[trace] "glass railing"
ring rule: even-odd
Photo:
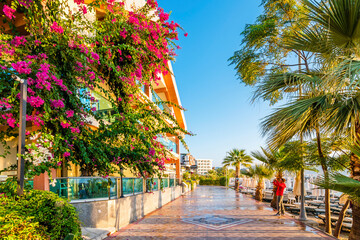
[[[169,179],[169,187],[174,187],[175,185],[175,179]]]
[[[159,182],[157,178],[153,178],[155,179],[150,180],[152,179],[147,179],[146,181],[147,187],[147,191],[154,191],[158,190]]]
[[[82,177],[77,178],[57,178],[50,186],[50,191],[57,193],[60,197],[64,197],[70,200],[92,199],[103,198],[117,198],[117,182],[116,178],[104,178],[88,177],[90,178]]]
[[[104,178],[96,177],[69,177],[67,178],[58,178],[51,182],[50,186],[50,190],[61,197],[69,199],[71,201],[106,199],[114,199],[121,196],[121,178],[119,177]],[[123,178],[123,185],[122,190],[124,196],[128,195],[132,195],[144,192],[144,178]],[[152,179],[146,179],[147,188],[153,191],[159,190],[161,184],[162,189],[177,186],[177,179],[162,178],[160,183],[159,178]],[[29,180],[29,184],[31,184]]]
[[[143,179],[141,178],[138,178],[134,179],[134,194],[137,193],[142,193],[143,191]]]
[[[123,195],[127,195],[135,193],[134,192],[134,178],[123,178],[123,185],[122,189],[123,191]]]
[[[162,178],[161,180],[162,188],[165,189],[163,188],[168,188],[169,186],[169,181],[168,180],[170,179],[166,178]]]

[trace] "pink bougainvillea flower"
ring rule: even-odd
[[[82,9],[83,14],[87,14],[87,10],[86,6],[82,6],[81,11]]]
[[[151,8],[156,9],[158,6],[157,1],[155,0],[147,0],[147,3]]]
[[[4,14],[10,19],[16,18],[15,17],[15,15],[13,13],[17,10],[10,8],[12,7],[10,7],[6,5],[4,5],[3,10]]]
[[[10,118],[7,118],[7,122],[10,127],[15,128],[15,125],[16,119],[12,117],[8,117]]]
[[[27,41],[24,36],[15,36],[13,40],[11,41],[11,45],[12,43],[15,47],[19,47],[20,45],[24,45],[25,47],[25,44]]]
[[[63,155],[63,157],[68,157],[72,155],[68,152],[64,152]]]
[[[169,14],[168,13],[160,12],[159,17],[161,22],[164,22],[168,20],[169,18]]]
[[[67,118],[70,118],[74,116],[74,111],[72,110],[67,110],[65,113]]]
[[[188,35],[188,33],[185,33],[184,36],[187,37]]]
[[[29,96],[31,97],[27,97],[29,98],[27,99],[29,103],[32,107],[41,107],[44,103],[44,101],[41,97],[37,96],[33,97],[35,96]]]
[[[72,133],[80,133],[80,129],[75,127],[72,127],[70,128]]]
[[[57,164],[57,166],[61,166],[62,164],[62,162],[60,160]],[[65,153],[64,152],[64,154],[65,154]]]
[[[60,122],[61,127],[64,128],[68,128],[72,125],[70,123],[66,122]]]
[[[149,152],[149,155],[154,156],[155,155],[155,151],[152,147]]]
[[[125,39],[127,35],[126,36],[127,32],[125,28],[124,27],[123,31],[120,31],[119,35],[123,38]]]
[[[63,101],[61,100],[50,100],[51,104],[52,107],[57,108],[64,108],[65,106]]]
[[[84,0],[74,0],[75,3],[79,5],[82,4],[84,4]]]
[[[28,8],[33,1],[34,0],[18,0],[19,4],[20,4],[25,7]]]
[[[29,62],[23,61],[18,61],[20,62],[13,63],[11,64],[14,69],[20,74],[30,74],[32,70],[28,67],[33,63],[30,61]]]
[[[50,27],[52,32],[56,32],[61,34],[65,31],[63,29],[60,25],[59,26],[57,22],[53,22],[53,23]]]

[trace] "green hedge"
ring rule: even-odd
[[[200,180],[199,184],[202,185],[207,185],[222,186],[226,186],[226,177],[221,177],[218,179],[200,179]]]
[[[64,199],[51,192],[36,190],[25,191],[24,195],[19,198],[10,192],[3,192],[9,188],[0,185],[0,190],[0,239],[57,239],[81,239],[81,233],[80,222],[75,208]]]

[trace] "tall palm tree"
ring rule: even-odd
[[[246,154],[244,149],[235,149],[235,148],[228,152],[227,151],[227,155],[224,159],[222,163],[223,165],[227,167],[230,166],[235,166],[235,189],[238,193],[239,189],[239,183],[240,169],[242,163],[245,167],[251,166],[250,165],[252,162],[252,157]]]
[[[319,156],[322,163],[325,177],[328,177],[328,171],[325,167],[326,159],[322,153],[320,132],[326,130],[339,135],[344,134],[350,137],[354,142],[360,142],[360,129],[359,112],[360,108],[359,95],[360,94],[358,86],[360,67],[359,59],[360,55],[360,33],[359,29],[360,15],[360,0],[330,0],[326,1],[304,0],[303,2],[308,12],[308,18],[313,24],[307,25],[300,31],[294,32],[291,37],[285,38],[285,44],[289,49],[303,51],[308,51],[316,54],[317,60],[323,69],[317,89],[316,94],[309,94],[296,102],[298,109],[294,110],[294,105],[288,107],[283,111],[292,114],[292,127],[300,129],[311,125],[317,135]],[[353,209],[354,224],[350,235],[350,239],[356,239],[360,238],[360,207],[355,203]],[[358,157],[353,154],[351,160],[351,171],[353,179],[360,180],[360,161]],[[323,121],[307,121],[306,116],[311,116],[310,111],[317,114],[321,114]],[[284,135],[291,136],[292,129],[289,124],[287,128],[279,125],[284,131]],[[308,125],[302,125],[297,121],[302,118]],[[302,77],[310,75],[306,71],[306,75],[301,73]],[[314,93],[313,90],[308,93]],[[316,74],[312,76],[320,76]],[[313,119],[316,119],[315,114]]]
[[[264,179],[267,179],[273,177],[274,172],[273,169],[272,169],[267,166],[263,164],[259,165],[256,165],[252,167],[248,168],[248,171],[244,171],[242,172],[243,174],[248,176],[254,178],[254,177],[258,179],[258,183],[256,187],[255,198],[256,200],[261,201],[262,201],[263,195],[262,191],[264,187]]]
[[[315,105],[325,113],[324,124],[325,129],[337,135],[343,135],[347,136],[356,144],[360,143],[360,95],[359,82],[360,64],[359,60],[360,54],[360,0],[329,0],[325,1],[305,0],[303,1],[309,12],[309,17],[314,24],[304,28],[300,33],[294,35],[287,44],[292,49],[304,50],[316,53],[321,64],[330,70],[326,74],[322,79],[320,95],[310,96],[301,103],[304,105]],[[351,240],[360,238],[360,207],[357,202],[353,202],[353,226],[349,238]],[[360,159],[355,153],[351,153],[351,177],[360,182]]]

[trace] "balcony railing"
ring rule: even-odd
[[[120,198],[122,190],[124,196],[139,194],[146,191],[149,192],[158,190],[162,188],[174,187],[178,185],[178,179],[170,178],[162,178],[160,182],[156,177],[152,182],[151,179],[146,179],[145,183],[143,178],[123,178],[123,185],[121,188],[121,177],[115,177],[104,178],[98,177],[68,177],[66,178],[57,178],[50,185],[50,191],[51,191],[57,194],[61,197],[69,199],[71,201],[76,201],[99,200]],[[161,187],[159,184],[161,181]]]

